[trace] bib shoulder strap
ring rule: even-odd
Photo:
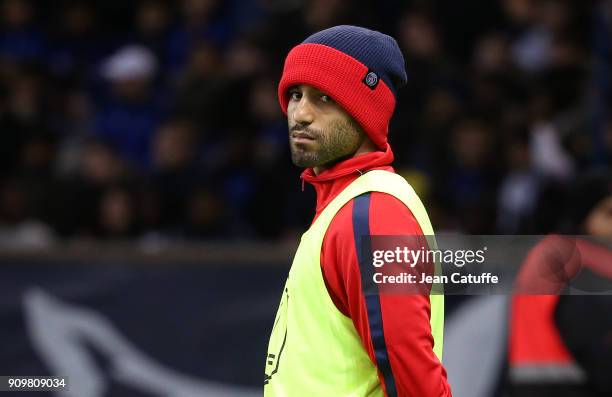
[[[337,196],[325,209],[318,219],[322,224],[327,225],[336,213],[353,198],[367,192],[381,192],[389,194],[395,197],[404,203],[414,215],[425,235],[433,235],[434,232],[424,207],[421,201],[408,182],[402,176],[388,171],[380,170],[373,170],[362,175],[354,181]]]

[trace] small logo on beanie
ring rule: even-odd
[[[365,84],[371,89],[374,90],[377,85],[379,81],[379,77],[376,73],[372,71],[368,71],[363,80],[361,81]]]

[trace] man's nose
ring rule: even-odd
[[[315,115],[315,111],[311,103],[305,98],[301,98],[299,102],[295,106],[293,114],[294,121],[298,124],[311,124],[314,120]]]

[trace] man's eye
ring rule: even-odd
[[[321,98],[322,101],[326,103],[331,102],[333,102],[332,98],[328,95],[322,95]]]
[[[295,92],[290,92],[289,95],[291,100],[299,100],[301,97],[301,93],[294,91]]]

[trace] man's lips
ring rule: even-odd
[[[292,132],[291,135],[291,139],[298,142],[301,141],[312,141],[316,139],[311,135],[305,132]]]

